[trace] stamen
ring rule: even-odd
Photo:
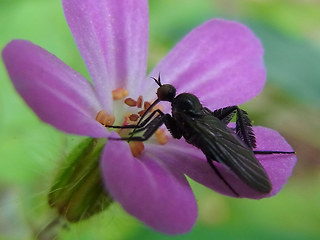
[[[142,116],[146,110],[142,110],[137,113],[141,116]]]
[[[129,117],[130,121],[137,121],[139,119],[139,115],[135,114],[131,114]]]
[[[132,113],[127,113],[124,118],[123,126],[124,125],[128,125],[130,120],[130,118],[129,118],[131,114]]]
[[[159,129],[155,132],[155,136],[159,144],[162,145],[166,144],[168,141],[168,136],[166,134],[164,129]]]
[[[130,98],[126,98],[124,102],[125,104],[131,107],[137,106],[137,101],[133,100],[135,99]]]
[[[154,106],[152,110],[154,111],[158,109],[163,112],[163,110],[164,110],[162,105],[158,104],[159,105]]]
[[[106,114],[108,113],[104,110],[102,110],[98,112],[95,119],[97,121],[103,125],[113,125],[115,121],[115,117],[112,115]]]
[[[142,107],[143,99],[142,95],[141,97],[140,95],[137,100],[137,107],[140,108]]]
[[[124,88],[118,88],[112,91],[113,100],[119,100],[124,98],[128,96],[129,92]]]
[[[151,105],[151,103],[147,101],[145,101],[144,104],[144,109],[148,109]]]
[[[144,144],[142,142],[134,141],[133,142],[129,142],[130,149],[133,156],[136,157],[140,156],[144,149]]]

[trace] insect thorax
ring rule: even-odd
[[[203,108],[199,100],[195,95],[188,93],[182,93],[177,96],[172,102],[172,114],[174,118],[179,118],[178,115],[182,115],[184,114],[188,115],[192,117],[199,117],[203,115]]]

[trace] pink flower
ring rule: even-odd
[[[53,55],[33,43],[23,40],[14,40],[7,45],[3,51],[3,58],[10,77],[16,90],[41,120],[67,133],[89,136],[95,138],[104,138],[115,135],[94,119],[100,110],[104,110],[109,114],[115,116],[116,123],[122,124],[129,107],[121,101],[113,99],[112,91],[119,88],[128,90],[129,96],[135,99],[140,95],[151,101],[155,99],[157,86],[149,77],[156,76],[161,72],[162,82],[174,85],[179,93],[190,92],[199,97],[203,105],[213,110],[222,107],[242,104],[257,95],[261,90],[265,82],[265,71],[263,61],[263,50],[260,42],[247,27],[235,22],[217,19],[209,21],[196,28],[177,44],[165,58],[146,77],[148,42],[148,0],[62,0],[65,15],[77,45],[89,71],[93,84]],[[126,141],[108,141],[101,156],[101,166],[104,183],[113,198],[120,203],[125,210],[155,230],[170,234],[189,232],[197,219],[197,203],[185,175],[222,194],[233,196],[229,189],[216,175],[207,163],[203,153],[183,140],[169,139],[163,146],[152,141],[145,142],[145,150],[138,156],[134,158]],[[257,155],[270,178],[273,188],[269,194],[258,193],[246,185],[227,168],[217,163],[216,166],[242,197],[259,199],[277,194],[290,176],[296,161],[296,155],[274,155]],[[261,127],[254,127],[257,140],[257,150],[270,150],[293,151],[284,139],[275,131]],[[170,108],[165,105],[164,112],[170,112]]]

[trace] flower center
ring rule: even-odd
[[[147,101],[144,101],[142,96],[139,96],[136,100],[130,97],[126,98],[129,94],[128,90],[124,88],[118,88],[112,91],[113,100],[121,100],[126,105],[125,109],[128,109],[127,106],[129,107],[129,111],[125,115],[123,121],[121,121],[123,126],[128,125],[136,125],[140,119],[143,114],[148,110],[148,113],[151,114],[154,110],[158,109],[162,110],[162,106],[158,105],[149,110],[151,103]],[[102,110],[97,113],[95,120],[104,125],[113,125],[115,121],[115,117],[109,114],[104,110]],[[144,149],[144,144],[140,141],[130,141],[129,144],[131,152],[134,157],[140,156]],[[168,137],[164,129],[157,129],[154,136],[158,144],[163,145],[167,143]],[[111,130],[117,130],[118,134],[122,137],[128,137],[128,134],[133,131],[133,129],[123,128],[113,129]],[[143,118],[146,119],[147,116]]]

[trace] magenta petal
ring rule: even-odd
[[[106,187],[114,199],[120,203],[126,211],[136,217],[150,227],[158,231],[169,234],[176,234],[190,231],[196,220],[197,216],[197,208],[195,199],[191,189],[186,179],[182,173],[175,172],[162,163],[153,158],[148,151],[144,151],[144,153],[139,159],[132,156],[128,143],[121,141],[114,141],[108,140],[102,156],[101,163],[103,178]]]
[[[103,126],[94,120],[97,113],[102,108],[97,99],[90,83],[78,73],[69,67],[56,57],[38,46],[23,40],[14,40],[5,47],[2,54],[5,65],[15,88],[25,101],[39,117],[43,121],[50,124],[59,129],[68,133],[84,135],[95,137],[106,137],[108,133]]]
[[[135,87],[139,81],[143,80],[146,74],[148,41],[148,4],[147,0],[78,0],[63,0],[63,6],[66,18],[75,40],[83,58],[87,66],[92,79],[95,84],[100,101],[105,105],[109,111],[111,108],[111,91],[118,87],[126,87],[131,90],[130,95],[134,94]]]
[[[210,167],[207,162],[202,152],[194,147],[189,145],[183,140],[172,140],[166,145],[166,154],[175,157],[174,162],[170,159],[166,158],[170,163],[196,181],[210,188],[219,193],[234,197],[234,195],[218,177]],[[272,191],[268,194],[262,194],[250,188],[244,183],[229,169],[217,163],[215,163],[220,172],[225,178],[239,194],[240,197],[258,199],[272,196],[278,193],[291,175],[297,160],[296,154],[290,154],[286,155],[280,154],[273,154],[271,155],[256,155],[265,169],[272,183]],[[279,133],[273,130],[261,127],[254,127],[257,140],[257,150],[289,151],[293,151],[291,147]],[[163,150],[159,149],[159,151],[154,153],[161,157]]]
[[[196,28],[180,41],[162,61],[155,68],[149,75],[155,77],[161,72],[162,82],[173,84],[177,89],[177,93],[186,92],[190,92],[198,96],[205,106],[214,109],[231,105],[238,105],[247,101],[258,94],[263,87],[266,75],[263,60],[263,49],[260,42],[247,27],[237,22],[215,19],[207,22]]]
[[[297,156],[294,154],[283,155],[279,154],[267,155],[258,155],[257,153],[256,157],[261,163],[265,169],[268,175],[271,180],[272,186],[272,190],[269,194],[269,196],[276,195],[282,188],[286,183],[288,179],[292,174],[294,168],[297,161]],[[254,150],[266,151],[270,150],[277,151],[294,151],[291,147],[286,141],[279,133],[274,130],[262,127],[254,127],[257,139],[257,148]]]

